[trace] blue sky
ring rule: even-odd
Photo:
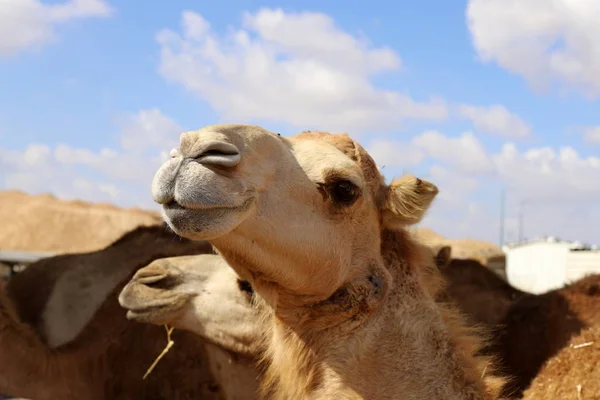
[[[6,12],[0,15],[0,186],[34,193],[51,192],[61,197],[110,202],[125,206],[154,207],[149,192],[149,180],[164,156],[177,143],[179,132],[218,122],[253,122],[288,135],[305,128],[348,132],[370,150],[389,179],[406,171],[427,177],[440,186],[441,196],[423,224],[451,237],[474,237],[497,242],[500,188],[507,187],[507,240],[515,239],[518,203],[525,200],[525,236],[550,235],[599,243],[600,207],[600,45],[589,39],[600,35],[596,21],[600,14],[600,5],[573,5],[564,0],[551,5],[535,1],[517,8],[517,0],[359,2],[271,2],[231,1],[219,5],[188,1],[154,2],[4,0]]]

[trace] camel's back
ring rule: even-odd
[[[563,349],[546,362],[523,395],[523,400],[552,399],[570,400],[591,399],[600,399],[600,327],[595,326],[584,330],[577,336],[573,337]]]
[[[515,379],[506,388],[507,392],[513,390],[519,392],[527,387],[547,360],[569,345],[570,341],[588,327],[600,327],[600,275],[591,275],[563,288],[558,289],[539,295],[525,295],[512,305],[506,317],[502,322],[503,328],[491,349],[495,353],[499,354],[499,359],[503,360],[503,367],[507,373],[515,375]]]

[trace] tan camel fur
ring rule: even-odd
[[[176,328],[192,332],[232,352],[242,354],[249,357],[256,357],[259,353],[258,345],[260,338],[266,331],[266,325],[260,318],[258,307],[253,301],[254,293],[249,283],[240,279],[235,272],[220,255],[205,255],[169,257],[156,260],[138,271],[122,290],[118,299],[121,306],[127,310],[127,318],[139,322],[161,325],[168,323]]]
[[[234,271],[221,256],[213,254],[181,256],[157,259],[145,267],[138,270],[130,281],[123,288],[118,298],[121,306],[127,310],[127,319],[143,323],[150,323],[161,326],[167,323],[173,327],[194,333],[231,352],[251,358],[257,361],[260,354],[261,337],[268,331],[267,322],[261,315],[259,308],[264,303],[256,300],[256,295],[249,282],[241,280]],[[242,380],[247,388],[258,380],[257,370],[246,365],[236,364],[237,369],[229,368],[224,370],[230,371],[228,379],[221,377],[220,383],[223,388],[235,386],[237,381]],[[443,258],[443,248],[437,256],[441,264],[446,265],[451,261]],[[450,256],[449,246],[445,255]]]
[[[344,134],[335,135],[321,132],[307,132],[287,138],[252,125],[215,125],[182,134],[179,151],[156,174],[152,188],[155,201],[163,205],[166,221],[179,235],[196,240],[209,240],[242,279],[248,280],[264,304],[261,309],[268,322],[264,355],[267,367],[263,380],[263,392],[282,399],[420,399],[441,398],[464,399],[491,399],[496,397],[500,383],[487,373],[493,370],[488,359],[479,359],[473,355],[479,348],[479,336],[465,327],[456,310],[435,303],[431,290],[434,285],[433,263],[428,252],[405,231],[404,227],[419,222],[438,192],[434,184],[412,177],[405,177],[387,186],[374,162],[361,146]]]
[[[183,399],[253,399],[256,383],[244,386],[240,380],[235,387],[219,387],[223,377],[227,378],[230,370],[227,363],[232,361],[235,369],[251,367],[251,360],[225,351],[191,333],[175,330],[172,339],[176,343],[146,379],[142,378],[147,369],[166,345],[165,327],[128,321],[117,299],[119,292],[137,270],[158,257],[207,253],[213,251],[208,243],[191,241],[177,236],[161,226],[140,228],[128,233],[106,248],[96,252],[56,256],[35,263],[11,279],[0,299],[0,392],[37,400],[114,399],[148,399],[152,400]]]

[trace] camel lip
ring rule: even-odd
[[[254,197],[249,197],[238,205],[216,205],[196,204],[190,205],[188,204],[184,205],[177,201],[178,200],[173,200],[167,203],[163,204],[163,209],[167,212],[191,212],[214,211],[228,210],[229,211],[243,211],[249,207],[254,201]]]
[[[171,292],[165,293],[162,295],[156,295],[153,290],[153,296],[146,300],[142,300],[138,290],[134,290],[126,288],[120,293],[118,301],[122,308],[136,315],[148,314],[158,312],[165,312],[166,309],[169,313],[176,313],[182,308],[191,296],[188,294],[183,295],[179,293]],[[136,283],[135,286],[141,285],[145,289],[144,292],[147,296],[148,290],[152,291],[152,289],[143,284]],[[178,306],[173,306],[178,303]]]
[[[165,204],[163,204],[163,208],[167,210],[182,210],[186,208],[180,204],[175,200],[173,200]]]
[[[159,300],[154,299],[150,301],[139,301],[136,296],[123,296],[121,301],[121,306],[129,311],[142,313],[151,312],[167,308],[173,304],[172,298],[158,299]]]
[[[153,312],[154,310],[149,309],[145,310],[134,310],[128,309],[125,317],[129,320],[137,321],[141,322],[150,323],[162,324],[167,323],[164,321],[170,321],[174,318],[165,318],[164,314],[157,314]]]
[[[165,320],[174,320],[181,310],[181,308],[177,309],[169,308],[169,304],[159,305],[148,305],[136,304],[134,305],[129,305],[125,307],[127,311],[126,314],[127,319],[133,320],[150,321],[157,321],[160,323]]]

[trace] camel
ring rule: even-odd
[[[175,330],[172,337],[175,345],[144,380],[145,372],[166,345],[165,327],[129,321],[117,298],[119,292],[137,270],[157,258],[172,256],[192,255],[213,252],[210,244],[181,238],[161,226],[138,227],[104,249],[88,253],[60,255],[38,261],[13,277],[0,295],[0,376],[0,392],[37,400],[52,399],[173,399],[253,399],[257,383],[240,378],[232,381],[229,374],[252,369],[252,361],[244,356],[228,352],[188,332]]]
[[[469,323],[483,325],[494,330],[500,323],[513,303],[527,294],[513,287],[495,273],[475,259],[464,259],[452,258],[452,248],[448,246],[441,246],[437,248],[436,259],[436,264],[445,279],[445,285],[443,293],[447,298],[456,303],[461,311],[466,315]]]
[[[405,229],[421,220],[438,192],[436,185],[408,175],[387,185],[369,154],[346,134],[307,131],[287,138],[255,125],[219,124],[181,134],[179,147],[157,172],[152,185],[153,199],[162,206],[165,220],[176,233],[193,240],[208,240],[242,279],[248,281],[263,304],[259,309],[268,323],[261,354],[267,366],[262,379],[262,395],[280,399],[395,399],[453,398],[460,399],[496,399],[501,384],[491,373],[493,366],[489,359],[474,355],[480,346],[479,334],[467,328],[456,310],[435,302],[430,290],[436,284],[433,263],[426,250]]]
[[[120,305],[127,310],[126,317],[133,321],[158,325],[168,324],[176,328],[194,333],[231,352],[249,357],[256,357],[259,353],[259,339],[266,331],[266,325],[260,317],[258,306],[254,300],[255,294],[249,282],[240,279],[235,272],[221,256],[213,254],[169,257],[155,260],[145,267],[138,270],[133,277],[123,288],[118,298]]]
[[[536,380],[545,380],[541,372],[545,364],[552,363],[560,352],[564,354],[569,343],[585,341],[584,331],[589,328],[600,329],[600,274],[587,276],[561,288],[537,295],[527,294],[515,302],[509,309],[490,347],[490,352],[498,355],[499,367],[502,371],[509,372],[516,377],[507,383],[504,389],[505,396],[520,397],[525,389],[533,385]],[[564,358],[578,362],[573,356],[563,355]],[[555,384],[560,385],[560,380],[551,376],[547,379],[555,379]]]
[[[523,394],[523,399],[529,400],[544,399],[579,400],[593,400],[600,399],[600,327],[594,326],[583,330],[575,337],[545,364]]]
[[[526,293],[514,288],[483,265],[474,260],[450,259],[451,249],[447,246],[439,249],[436,258],[436,264],[443,274],[446,284],[444,293],[450,301],[456,302],[472,323],[484,325],[490,333],[489,347],[484,349],[485,353],[495,355],[502,372],[510,378],[504,388],[503,395],[510,398],[540,399],[551,398],[577,398],[576,385],[580,384],[587,389],[582,398],[600,392],[596,382],[600,382],[600,371],[594,367],[598,361],[598,347],[577,347],[582,343],[594,342],[598,339],[600,330],[600,275],[590,275],[561,288],[537,295]]]

